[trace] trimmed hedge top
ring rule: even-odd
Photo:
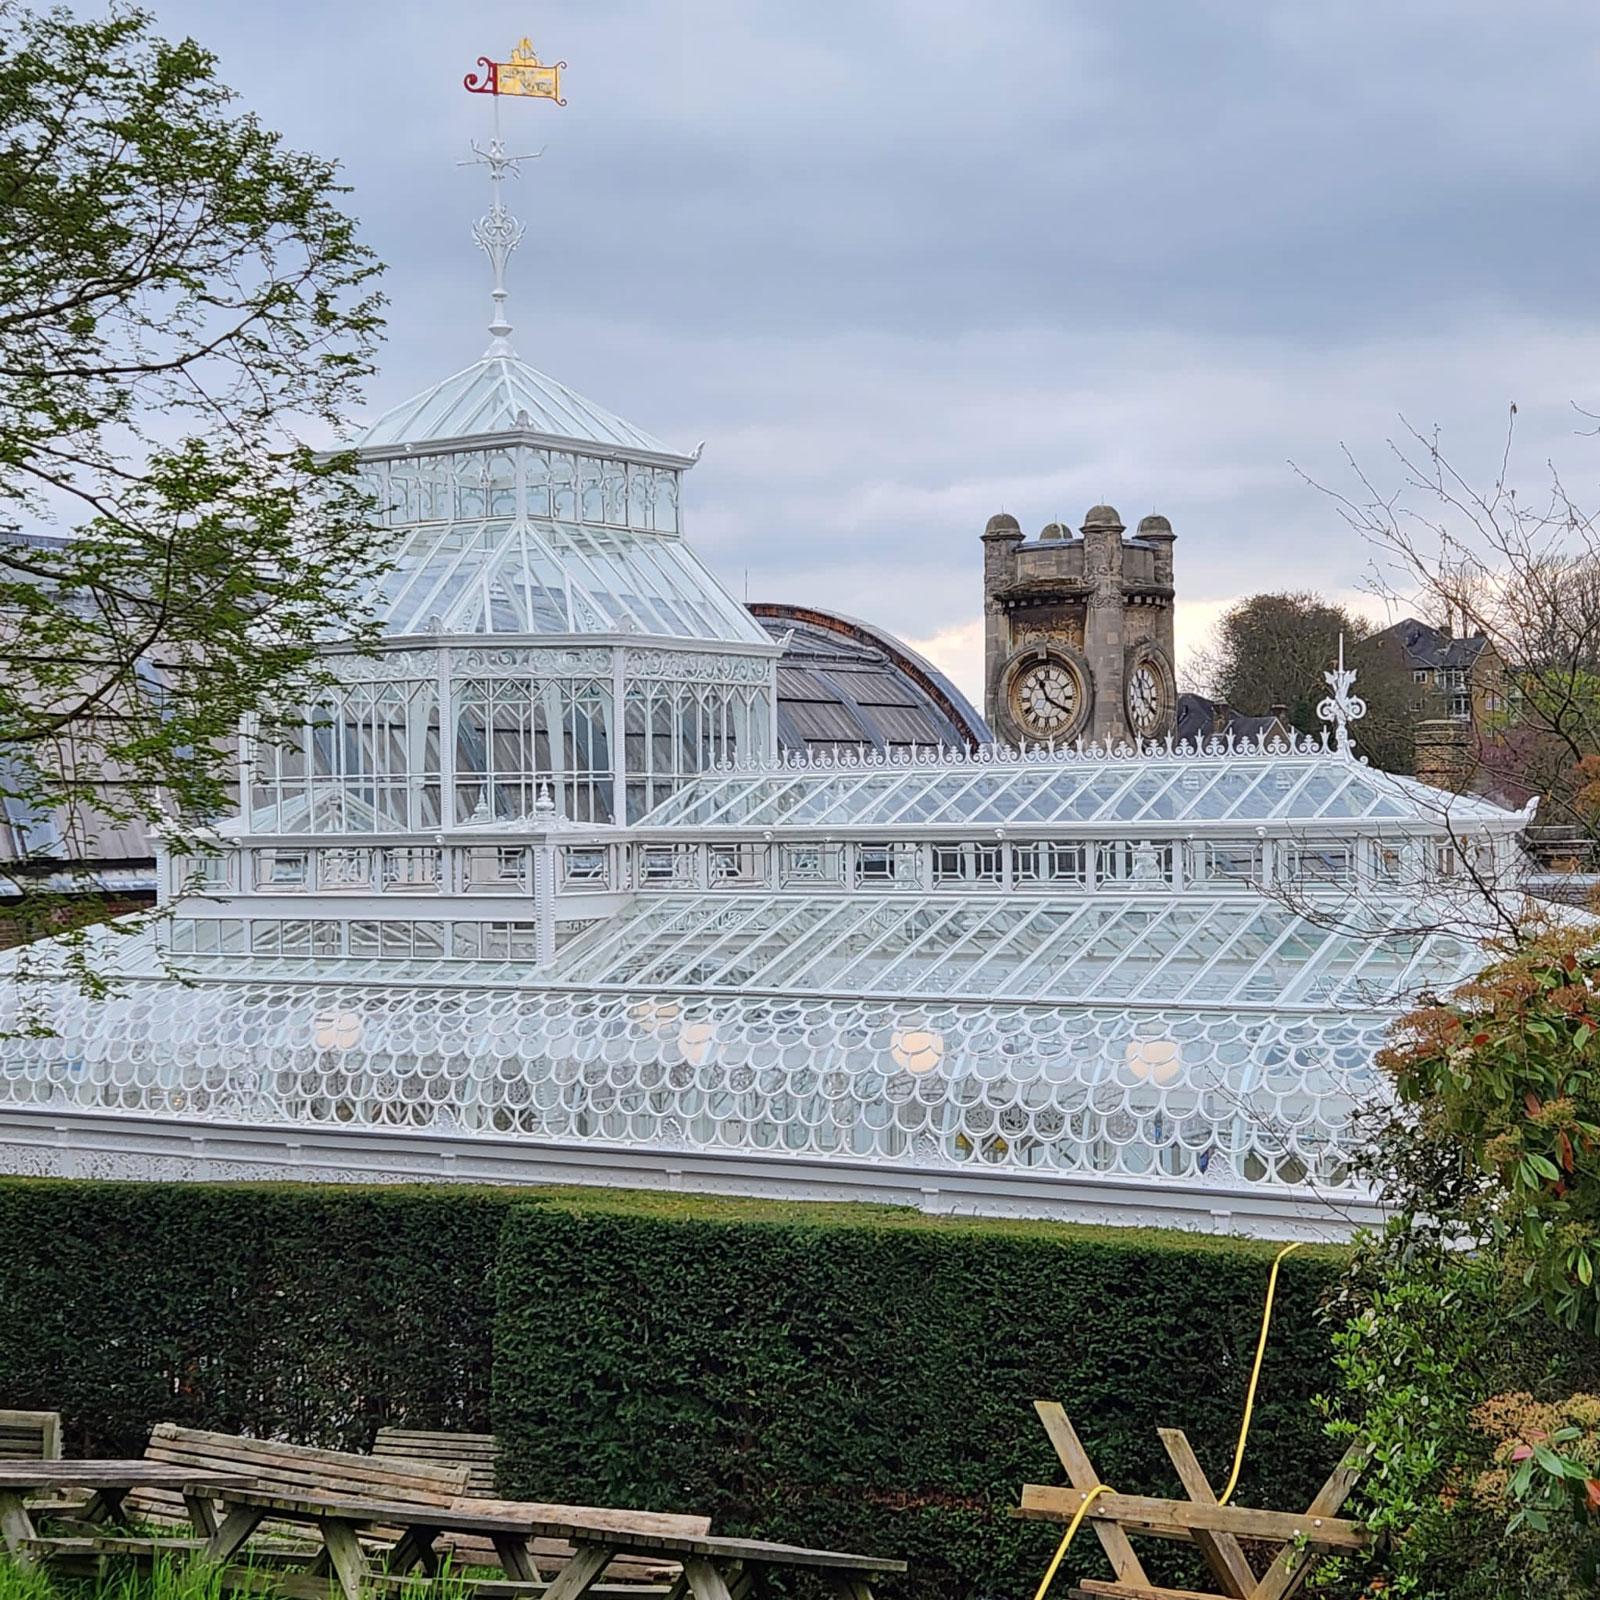
[[[1218,1481],[1230,1457],[1274,1243],[1155,1230],[929,1215],[910,1209],[724,1198],[638,1190],[141,1183],[0,1179],[0,1405],[63,1410],[70,1454],[137,1455],[157,1420],[364,1450],[381,1424],[499,1433],[504,1491],[541,1500],[703,1511],[721,1531],[909,1556],[914,1575],[894,1594],[950,1600],[1029,1593],[1060,1531],[1010,1518],[1020,1483],[1062,1479],[1030,1402],[1052,1397],[1066,1404],[1102,1473],[1120,1488],[1172,1494],[1177,1485],[1153,1430],[1181,1425]],[[1309,1496],[1333,1462],[1309,1400],[1332,1376],[1316,1303],[1339,1271],[1344,1251],[1318,1246],[1287,1260],[1240,1499]],[[1071,1557],[1077,1572],[1103,1572],[1091,1540]]]

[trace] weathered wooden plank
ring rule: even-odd
[[[871,1589],[865,1581],[843,1574],[828,1574],[832,1594],[839,1600],[874,1600]]]
[[[458,1577],[451,1582],[459,1582],[474,1600],[542,1600],[548,1586],[544,1581],[530,1582],[496,1578],[474,1578]],[[673,1587],[665,1583],[640,1584],[615,1582],[608,1580],[591,1585],[586,1595],[601,1600],[673,1600]],[[371,1589],[381,1589],[403,1595],[411,1588],[426,1594],[434,1580],[417,1575],[369,1574],[367,1581]]]
[[[1068,1594],[1083,1600],[1219,1600],[1214,1593],[1163,1587],[1150,1584],[1126,1584],[1084,1578]]]
[[[1062,1406],[1053,1401],[1035,1401],[1034,1406],[1074,1490],[1086,1492],[1097,1487],[1101,1481]],[[1123,1581],[1146,1582],[1147,1577],[1132,1544],[1123,1530],[1114,1523],[1097,1521],[1091,1525],[1117,1577]]]
[[[525,1536],[536,1520],[526,1515],[508,1515],[482,1511],[470,1498],[456,1507],[404,1503],[389,1499],[332,1496],[314,1491],[281,1492],[268,1489],[227,1488],[217,1496],[225,1505],[251,1508],[289,1520],[309,1524],[324,1516],[334,1516],[354,1526],[391,1525],[406,1528],[426,1528],[434,1532],[453,1531],[481,1533],[490,1537],[498,1533]]]
[[[120,1487],[124,1489],[139,1484],[181,1485],[189,1481],[225,1483],[244,1482],[250,1474],[234,1469],[187,1467],[142,1459],[82,1460],[48,1460],[30,1459],[0,1461],[0,1485],[9,1489],[90,1488]]]
[[[50,1556],[101,1554],[149,1557],[164,1554],[193,1555],[205,1550],[206,1540],[128,1535],[84,1535],[56,1536],[42,1535],[29,1541],[29,1546],[37,1553]]]
[[[1194,1538],[1225,1595],[1234,1600],[1248,1600],[1256,1585],[1256,1575],[1232,1534],[1195,1529]],[[1216,1504],[1215,1493],[1184,1432],[1178,1429],[1157,1429],[1158,1433],[1177,1472],[1182,1486],[1194,1502]]]
[[[683,1569],[690,1593],[697,1600],[733,1600],[729,1586],[719,1567],[704,1559],[691,1557],[684,1562]]]
[[[183,1492],[183,1501],[194,1529],[205,1540],[217,1531],[217,1523],[214,1504],[207,1494],[191,1492]]]
[[[1362,1474],[1370,1457],[1370,1450],[1357,1444],[1349,1449],[1314,1498],[1308,1510],[1308,1515],[1329,1517],[1341,1510]],[[1252,1592],[1250,1600],[1286,1600],[1303,1584],[1310,1571],[1309,1553],[1286,1550],[1272,1565]]]
[[[510,1579],[532,1582],[539,1582],[541,1575],[525,1538],[505,1535],[495,1535],[492,1541],[501,1568]]]
[[[226,1564],[235,1556],[263,1520],[260,1508],[248,1505],[239,1505],[230,1509],[206,1543],[205,1558],[211,1564]]]
[[[23,1493],[15,1491],[0,1491],[0,1538],[12,1559],[22,1565],[29,1565],[33,1558],[27,1548],[36,1537],[36,1530],[26,1508]]]
[[[335,1485],[346,1482],[368,1486],[385,1483],[405,1486],[410,1496],[430,1490],[451,1497],[465,1489],[468,1467],[399,1457],[381,1459],[356,1453],[332,1451],[278,1441],[267,1441],[158,1424],[151,1433],[145,1459],[208,1467],[232,1467],[259,1476],[280,1474],[297,1482]]]
[[[1362,1525],[1314,1512],[1290,1513],[1234,1506],[1208,1505],[1143,1496],[1108,1493],[1096,1499],[1088,1514],[1098,1525],[1103,1519],[1134,1526],[1149,1525],[1228,1532],[1242,1538],[1256,1538],[1285,1542],[1302,1539],[1321,1549],[1361,1550],[1369,1544],[1369,1536]],[[1039,1516],[1058,1521],[1068,1521],[1085,1498],[1081,1490],[1026,1484],[1022,1492],[1022,1511],[1025,1516]]]
[[[434,1550],[434,1542],[440,1532],[436,1528],[414,1525],[408,1527],[389,1553],[387,1568],[391,1573],[404,1574],[419,1566],[427,1576],[435,1575],[439,1568],[439,1562]]]
[[[365,1554],[352,1526],[339,1518],[325,1517],[318,1524],[323,1541],[345,1600],[362,1600],[368,1576]]]
[[[604,1528],[614,1526],[694,1537],[710,1533],[711,1518],[699,1515],[646,1511],[612,1507],[599,1507],[472,1497],[461,1497],[453,1508],[533,1517],[538,1520],[580,1522],[587,1527]]]
[[[544,1600],[575,1600],[589,1592],[605,1570],[612,1553],[606,1546],[581,1546],[572,1558],[552,1580],[545,1592]]]
[[[402,1440],[406,1438],[435,1438],[448,1441],[454,1445],[486,1445],[492,1451],[499,1439],[499,1434],[468,1434],[463,1430],[449,1429],[445,1427],[391,1427],[387,1425],[378,1430],[378,1440]]]
[[[0,1411],[0,1457],[57,1458],[61,1456],[61,1419],[58,1411],[4,1409]]]
[[[145,1459],[172,1469],[187,1469],[196,1474],[228,1469],[264,1486],[291,1493],[313,1491],[346,1498],[383,1494],[396,1501],[447,1506],[465,1492],[470,1471],[465,1467],[394,1458],[380,1462],[369,1456],[178,1427],[167,1422],[153,1427]],[[190,1520],[174,1493],[142,1487],[131,1498],[132,1513],[141,1520],[156,1523],[180,1523]],[[282,1533],[282,1524],[267,1531]]]
[[[380,1458],[405,1458],[451,1465],[466,1465],[469,1474],[466,1486],[467,1493],[488,1497],[495,1494],[498,1441],[495,1435],[409,1430],[385,1427],[379,1430],[373,1446],[373,1456]]]

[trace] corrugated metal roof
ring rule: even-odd
[[[386,412],[369,427],[357,442],[362,449],[380,449],[524,429],[558,438],[586,441],[609,447],[689,459],[651,435],[598,406],[513,355],[494,354],[485,357]]]

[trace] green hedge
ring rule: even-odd
[[[69,1454],[141,1455],[152,1423],[162,1420],[365,1450],[380,1422],[474,1430],[489,1426],[493,1260],[509,1197],[504,1191],[0,1180],[0,1405],[62,1410]]]
[[[677,1207],[591,1199],[514,1210],[501,1245],[494,1402],[503,1489],[512,1494],[709,1512],[721,1531],[906,1555],[916,1564],[903,1596],[1029,1596],[1061,1530],[1009,1517],[1022,1481],[1061,1482],[1061,1472],[1030,1406],[1037,1396],[1065,1403],[1103,1476],[1127,1491],[1178,1492],[1154,1429],[1182,1425],[1220,1487],[1235,1439],[1272,1247],[1161,1234],[1038,1225],[961,1223],[847,1210]],[[1241,1498],[1304,1506],[1333,1461],[1309,1402],[1328,1379],[1328,1342],[1314,1309],[1338,1264],[1333,1251],[1299,1253],[1285,1264]],[[1078,1571],[1109,1576],[1087,1537]]]
[[[917,1566],[901,1597],[1029,1596],[1058,1533],[1007,1516],[1022,1481],[1061,1481],[1030,1401],[1053,1396],[1067,1405],[1102,1473],[1120,1488],[1175,1492],[1154,1428],[1182,1425],[1216,1479],[1229,1461],[1273,1247],[1166,1233],[930,1218],[885,1208],[723,1201],[641,1192],[85,1182],[0,1179],[0,1405],[61,1409],[71,1454],[136,1455],[159,1420],[364,1450],[380,1424],[498,1431],[505,1491],[543,1499],[705,1511],[726,1531],[908,1555]],[[1302,1505],[1332,1462],[1308,1399],[1329,1383],[1328,1342],[1314,1305],[1340,1263],[1336,1251],[1300,1252],[1287,1263],[1241,1496]],[[1090,1539],[1075,1570],[1103,1571]]]

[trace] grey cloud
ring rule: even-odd
[[[548,154],[527,167],[515,200],[530,233],[514,269],[512,312],[524,356],[670,441],[710,441],[690,486],[690,533],[735,589],[859,611],[915,638],[954,628],[977,613],[977,531],[1000,503],[1032,526],[1109,496],[1128,516],[1159,505],[1179,527],[1179,581],[1196,604],[1265,585],[1353,586],[1367,557],[1286,461],[1334,474],[1341,438],[1378,460],[1396,411],[1447,424],[1464,457],[1490,462],[1509,398],[1522,404],[1529,457],[1547,447],[1593,472],[1595,445],[1573,439],[1568,399],[1595,398],[1594,284],[1600,11],[1563,0],[1367,0],[1335,6],[1228,0],[904,0],[568,2],[538,7],[535,46],[569,61],[568,106],[506,105],[508,139]],[[157,0],[163,24],[217,48],[228,80],[292,141],[342,158],[370,238],[391,265],[392,333],[374,403],[387,404],[476,356],[484,340],[487,277],[466,230],[482,201],[482,180],[453,166],[487,114],[459,82],[479,52],[502,53],[530,24],[524,5],[279,1],[271,7]]]

